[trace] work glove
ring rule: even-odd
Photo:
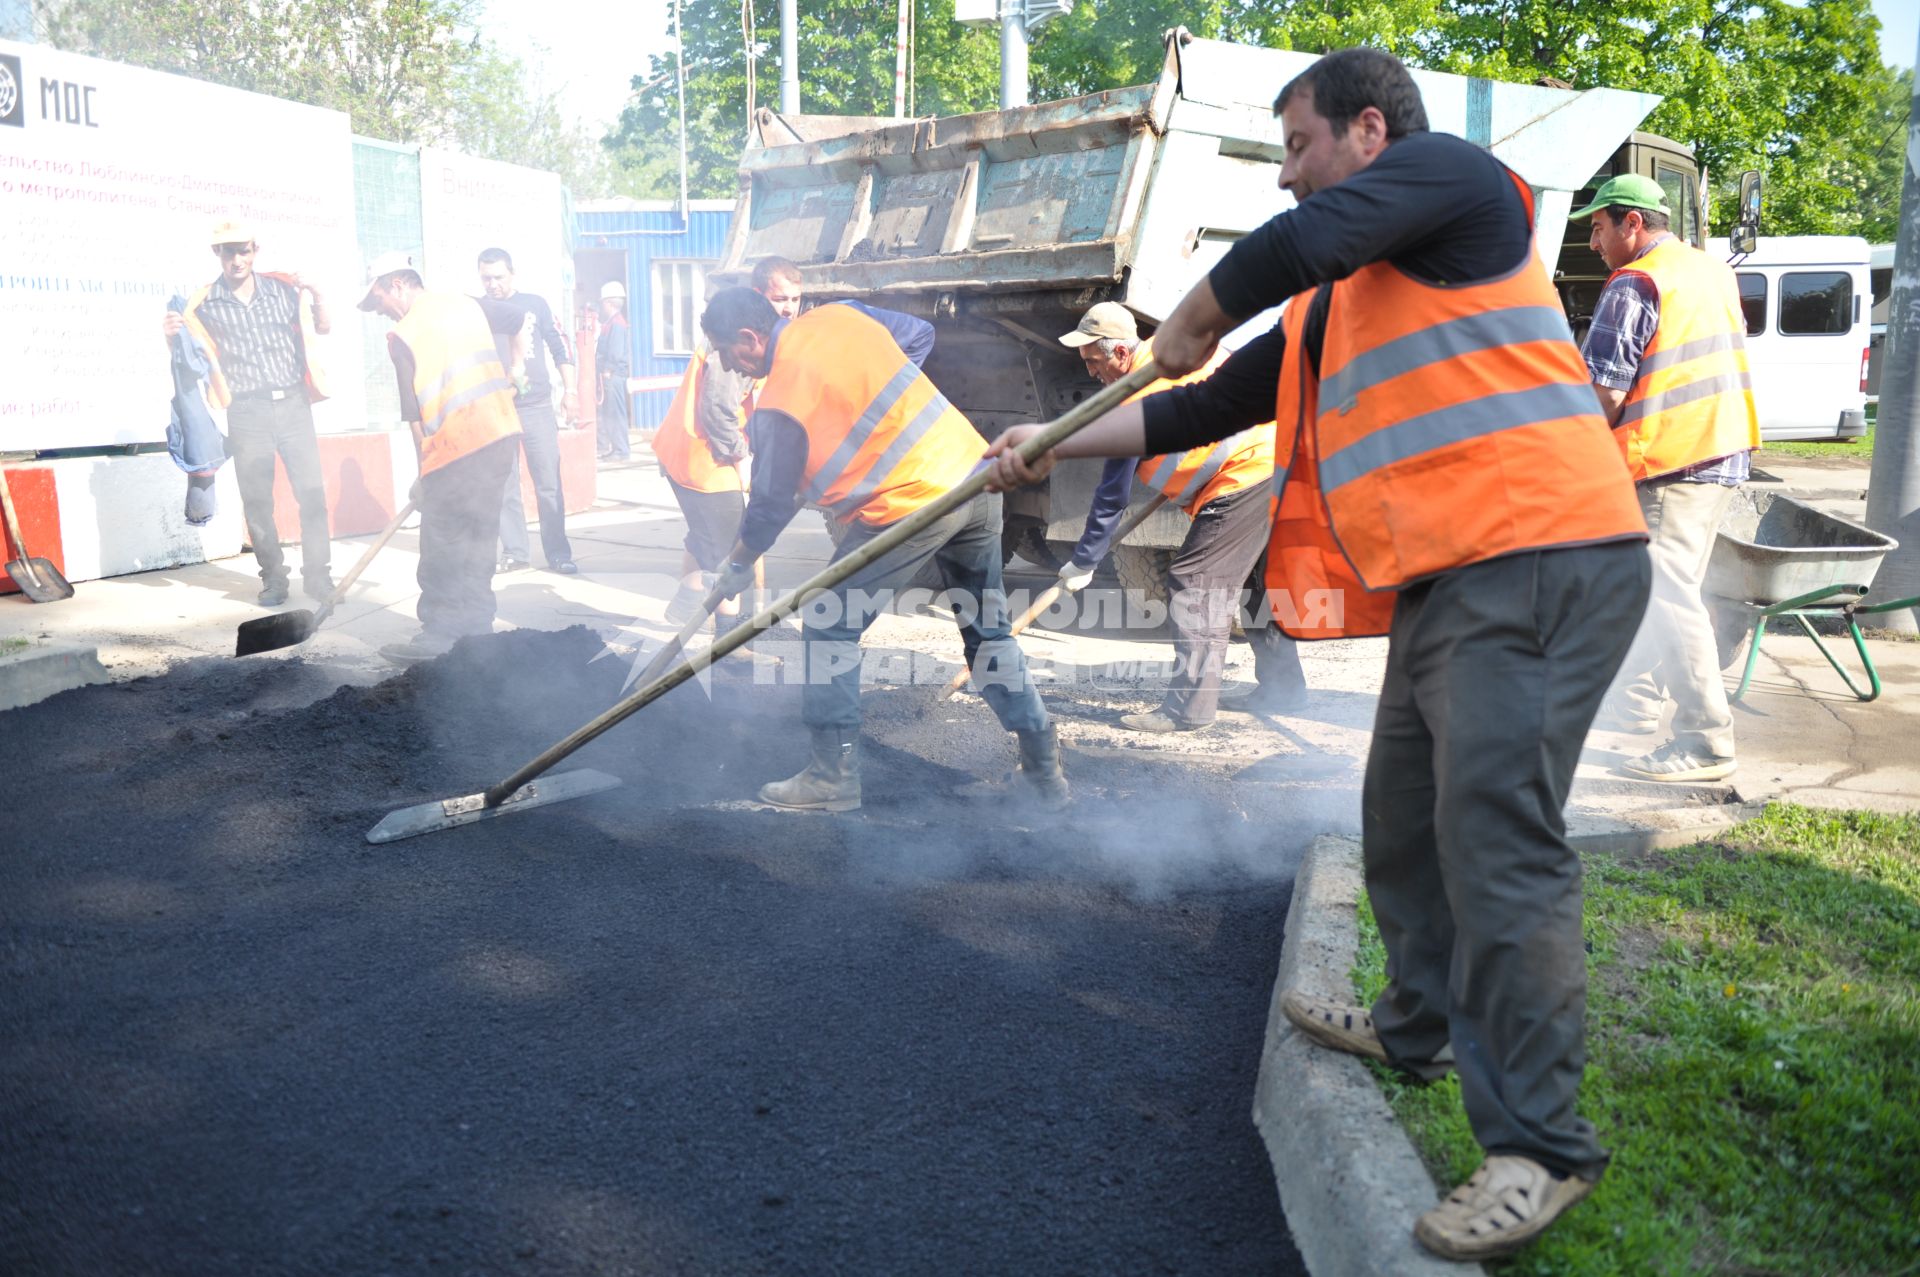
[[[735,598],[752,585],[754,576],[753,565],[729,561],[716,579],[715,588],[721,601],[729,600]]]
[[[1068,593],[1076,593],[1086,587],[1093,579],[1095,572],[1094,567],[1082,567],[1070,560],[1059,571],[1060,586]]]

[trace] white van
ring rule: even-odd
[[[1763,441],[1849,439],[1865,434],[1865,392],[1870,341],[1869,245],[1863,238],[1836,236],[1760,237],[1754,254],[1732,261],[1747,322],[1747,340],[1754,394]]]

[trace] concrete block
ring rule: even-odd
[[[111,681],[94,647],[36,647],[0,656],[0,711],[33,704],[68,689]]]
[[[1477,1265],[1451,1263],[1428,1254],[1413,1239],[1413,1222],[1442,1196],[1360,1058],[1316,1046],[1297,1031],[1280,1010],[1280,997],[1289,989],[1352,1001],[1351,972],[1357,953],[1357,901],[1363,888],[1359,844],[1348,839],[1322,836],[1308,848],[1296,876],[1257,1082],[1253,1116],[1271,1158],[1289,1230],[1313,1277],[1457,1277],[1484,1271]]]

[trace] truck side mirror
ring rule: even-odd
[[[1762,176],[1758,170],[1749,170],[1740,175],[1737,223],[1729,239],[1730,249],[1737,255],[1751,254],[1756,248],[1761,226],[1762,188]]]

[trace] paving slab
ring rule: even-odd
[[[65,690],[109,681],[110,677],[93,648],[61,644],[43,646],[30,643],[19,650],[0,653],[0,711],[31,705]]]

